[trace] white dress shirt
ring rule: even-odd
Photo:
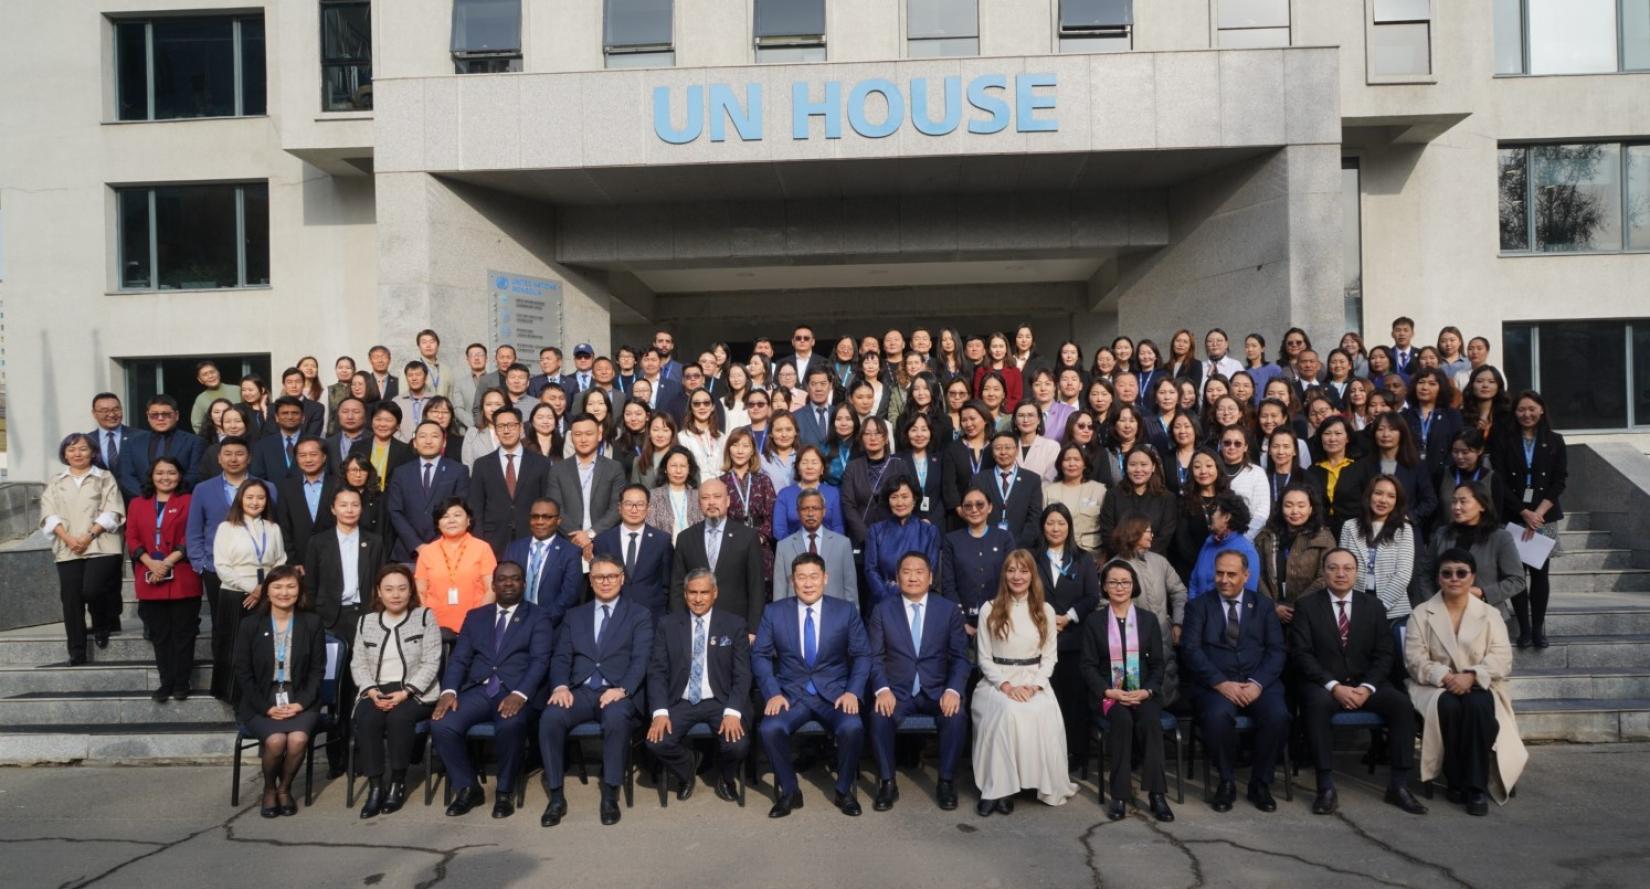
[[[360,604],[359,583],[359,530],[355,529],[346,534],[340,531],[337,536],[342,574],[341,605],[348,606]]]
[[[1345,612],[1350,625],[1356,597],[1351,590],[1343,597],[1337,597],[1331,589],[1329,592],[1332,618],[1338,622],[1341,610],[1341,603],[1345,603]],[[1367,689],[1372,694],[1378,690],[1372,683],[1364,682],[1358,686]],[[1341,683],[1333,679],[1323,685],[1326,690],[1332,690]]]

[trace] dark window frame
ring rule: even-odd
[[[144,185],[113,187],[116,213],[116,286],[119,291],[133,293],[170,291],[266,288],[272,286],[268,186],[267,179],[245,181],[159,183]],[[161,234],[159,230],[158,193],[162,189],[232,189],[235,208],[236,283],[203,288],[167,287],[162,284],[163,272],[160,261]],[[145,196],[141,209],[146,208],[147,254],[143,259],[148,271],[148,284],[144,286],[129,286],[125,273],[127,232],[125,228],[124,199],[131,194]],[[261,258],[253,256],[254,247],[248,244],[248,226],[247,205],[249,192],[255,192],[254,201],[260,196],[266,211],[264,222],[259,227],[265,236]],[[249,282],[248,272],[255,264],[263,269],[268,280]]]
[[[176,120],[226,119],[268,116],[267,33],[262,11],[255,13],[113,16],[108,19],[114,30],[113,51],[114,99],[113,118],[116,123],[141,123]],[[231,24],[233,113],[225,115],[214,115],[156,117],[154,38],[154,25],[160,23],[217,22],[226,20]],[[143,26],[144,61],[142,65],[145,77],[143,106],[145,110],[143,116],[122,117],[121,113],[123,88],[120,32],[123,27]],[[256,21],[259,31],[258,41],[267,44],[262,52],[264,61],[263,84],[264,94],[254,102],[249,102],[246,87],[248,76],[247,43],[250,38],[244,33],[244,24]],[[261,109],[248,113],[248,105]]]
[[[320,33],[321,107],[323,113],[355,112],[372,110],[372,68],[373,56],[371,0],[319,0],[320,11],[319,22]],[[327,52],[327,10],[347,8],[361,8],[366,10],[368,31],[365,56],[340,56],[328,57]],[[329,72],[334,70],[365,69],[365,82],[352,91],[352,99],[349,107],[335,107],[329,100]]]
[[[1509,149],[1522,151],[1522,178],[1524,186],[1522,200],[1524,246],[1510,249],[1504,246],[1498,208],[1498,255],[1502,257],[1638,254],[1650,252],[1650,244],[1636,246],[1632,244],[1630,217],[1632,196],[1630,174],[1631,148],[1650,145],[1650,140],[1580,139],[1525,141],[1499,143],[1497,147],[1497,163],[1498,179],[1509,170],[1502,157]],[[1578,145],[1598,145],[1615,146],[1617,150],[1618,209],[1619,217],[1616,221],[1621,242],[1616,247],[1596,249],[1545,250],[1538,248],[1538,219],[1532,149],[1547,146],[1573,146]],[[1502,190],[1498,180],[1498,204],[1502,201]]]
[[[449,46],[456,74],[511,73],[523,71],[524,46],[521,0],[502,0],[514,4],[516,13],[516,46],[484,49],[458,49],[460,11],[467,0],[453,0]],[[500,0],[469,0],[473,3],[500,2]]]

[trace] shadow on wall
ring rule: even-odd
[[[303,224],[308,227],[373,225],[376,220],[376,210],[374,180],[372,176],[332,176],[312,167],[305,166],[306,174],[301,186]]]

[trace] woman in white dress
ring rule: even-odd
[[[1061,805],[1079,790],[1069,777],[1063,719],[1050,683],[1057,655],[1054,609],[1047,604],[1031,553],[1017,549],[1006,556],[996,597],[981,608],[976,644],[983,680],[976,687],[971,704],[974,728],[973,769],[981,798],[976,810],[981,817],[1012,812],[1014,795],[1027,788],[1038,790],[1038,798],[1047,805]]]

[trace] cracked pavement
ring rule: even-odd
[[[243,809],[228,806],[227,767],[17,768],[0,770],[0,880],[9,889],[259,887],[322,886],[451,887],[678,885],[688,886],[1105,887],[1444,887],[1639,887],[1650,859],[1644,826],[1650,819],[1650,796],[1629,789],[1650,786],[1650,743],[1606,746],[1537,746],[1516,800],[1485,818],[1470,818],[1437,795],[1427,816],[1411,817],[1381,803],[1380,788],[1354,766],[1336,775],[1343,806],[1336,817],[1309,814],[1311,778],[1272,816],[1256,812],[1240,799],[1232,813],[1217,816],[1204,805],[1195,781],[1173,824],[1160,825],[1139,811],[1116,823],[1105,820],[1090,788],[1057,810],[1023,799],[1010,817],[976,818],[969,793],[958,811],[944,814],[931,805],[932,773],[901,773],[902,799],[891,814],[869,811],[870,772],[862,777],[865,815],[850,820],[831,808],[823,771],[807,775],[804,809],[781,821],[766,820],[767,799],[754,792],[745,810],[719,801],[703,785],[690,801],[660,810],[653,789],[638,785],[635,803],[616,828],[599,827],[596,787],[568,779],[569,818],[552,830],[537,827],[545,796],[534,778],[526,806],[507,821],[493,821],[486,806],[459,820],[422,805],[421,786],[403,812],[363,822],[344,807],[342,782],[319,788],[314,806],[289,819],[258,818],[255,782]]]

